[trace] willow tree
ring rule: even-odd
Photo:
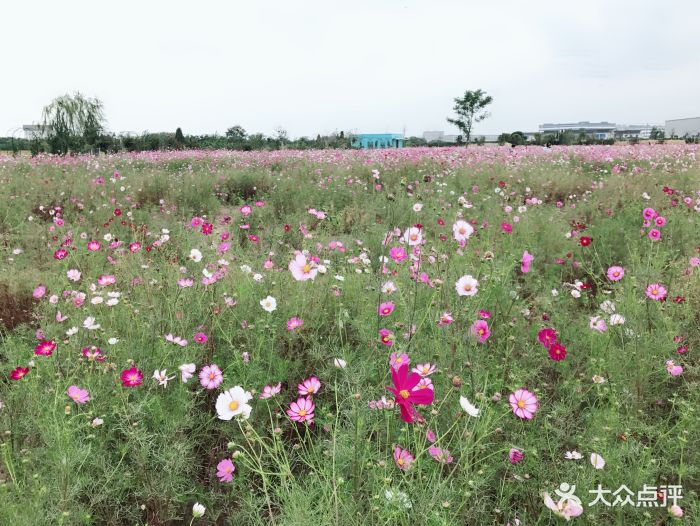
[[[64,155],[70,152],[75,153],[88,150],[96,144],[98,137],[104,132],[104,115],[103,104],[99,99],[86,97],[77,91],[72,95],[67,94],[56,98],[43,109],[42,117],[43,123],[43,133],[48,144],[50,152]]]
[[[472,126],[474,122],[481,122],[490,115],[485,108],[493,102],[493,98],[480,89],[473,91],[466,90],[462,97],[458,97],[454,99],[455,104],[453,108],[456,114],[456,119],[447,118],[448,122],[458,127],[463,133],[465,137],[465,143],[467,147],[471,137]]]

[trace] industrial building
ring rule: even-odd
[[[351,146],[355,148],[371,149],[394,148],[400,148],[404,147],[405,139],[403,134],[383,133],[385,134],[356,134],[351,137]]]
[[[665,138],[679,138],[696,137],[700,136],[700,117],[696,117],[694,118],[686,118],[670,120],[667,120],[665,124]]]
[[[544,135],[561,133],[569,131],[578,134],[582,133],[591,138],[598,140],[613,139],[615,134],[616,124],[607,122],[597,122],[582,121],[575,123],[546,123],[539,126],[539,132]]]

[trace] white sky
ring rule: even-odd
[[[270,134],[280,125],[293,137],[342,130],[365,132],[402,132],[416,136],[429,129],[456,132],[444,119],[451,114],[452,99],[466,90],[482,88],[494,97],[490,118],[475,127],[475,133],[499,133],[503,131],[535,131],[540,123],[605,120],[622,124],[663,123],[666,119],[700,116],[700,66],[699,39],[700,2],[693,0],[480,0],[338,0],[304,1],[121,0],[116,2],[65,0],[23,0],[3,2],[0,12],[0,137],[40,118],[41,108],[57,95],[76,90],[103,99],[111,131],[174,131],[179,125],[186,134],[222,132],[238,123],[248,131]]]

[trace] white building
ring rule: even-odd
[[[443,141],[445,135],[443,131],[424,131],[422,137],[428,143],[436,141]]]
[[[668,138],[676,137],[680,138],[689,137],[695,137],[700,135],[700,117],[696,117],[694,118],[685,118],[681,119],[667,120],[665,124],[665,137]]]
[[[655,127],[658,130],[663,132],[664,127],[660,125],[655,125],[645,124],[643,125],[620,125],[616,127],[615,134],[615,138],[623,140],[638,139],[650,139],[652,131]]]
[[[578,134],[583,133],[588,136],[597,140],[602,140],[614,138],[616,125],[605,121],[596,123],[587,121],[581,121],[576,123],[546,123],[539,126],[539,132],[543,134],[551,134],[562,133],[568,131],[573,132]]]

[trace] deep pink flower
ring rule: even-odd
[[[385,329],[380,329],[379,334],[381,343],[386,346],[392,346],[394,343],[394,336],[392,332],[388,329],[383,328]]]
[[[511,448],[509,452],[509,459],[510,463],[514,465],[518,463],[524,459],[524,454],[519,450],[515,448]]]
[[[490,332],[489,327],[487,322],[483,320],[477,320],[470,326],[470,334],[474,337],[478,339],[479,343],[485,343],[490,336]]]
[[[235,467],[231,459],[227,458],[220,461],[217,465],[217,476],[222,483],[231,482],[233,478],[233,474],[235,470]]]
[[[131,367],[133,368],[123,370],[120,377],[123,387],[135,387],[141,385],[143,378],[143,372],[135,367]]]
[[[659,240],[661,236],[661,234],[659,230],[657,229],[651,229],[648,234],[648,237],[653,240]]]
[[[297,317],[291,317],[287,322],[287,329],[288,331],[292,331],[302,326],[304,322],[303,321],[303,320]]]
[[[396,402],[400,407],[402,419],[408,423],[414,422],[417,412],[413,407],[414,404],[419,405],[431,405],[434,399],[434,391],[431,389],[415,389],[421,380],[421,375],[414,372],[409,374],[408,364],[404,363],[397,369],[391,366],[391,374],[394,387],[387,387],[388,390],[394,394],[396,398]]]
[[[406,259],[407,259],[408,255],[406,251],[403,247],[392,247],[389,254],[392,260],[396,263],[400,263]]]
[[[566,359],[566,347],[562,345],[557,342],[555,342],[550,345],[548,349],[548,353],[551,359],[555,361],[560,361]]]
[[[538,338],[542,345],[548,348],[554,343],[557,342],[558,335],[555,329],[549,328],[544,328],[538,332]]]
[[[511,234],[513,230],[513,228],[511,224],[509,223],[502,223],[501,225],[501,229],[504,233]]]
[[[643,212],[642,213],[644,219],[649,221],[654,219],[656,218],[658,214],[657,213],[654,209],[650,208],[644,208]]]
[[[57,345],[54,340],[43,340],[36,346],[34,351],[35,355],[51,356]]]
[[[196,343],[203,344],[207,342],[208,338],[205,333],[200,332],[198,332],[194,334],[193,338]]]
[[[529,273],[530,271],[530,267],[531,263],[534,259],[534,256],[530,254],[527,250],[525,250],[522,256],[521,261],[521,272],[524,273]]]
[[[11,371],[10,374],[10,378],[13,380],[19,380],[23,378],[28,373],[30,369],[21,367],[17,367]]]

